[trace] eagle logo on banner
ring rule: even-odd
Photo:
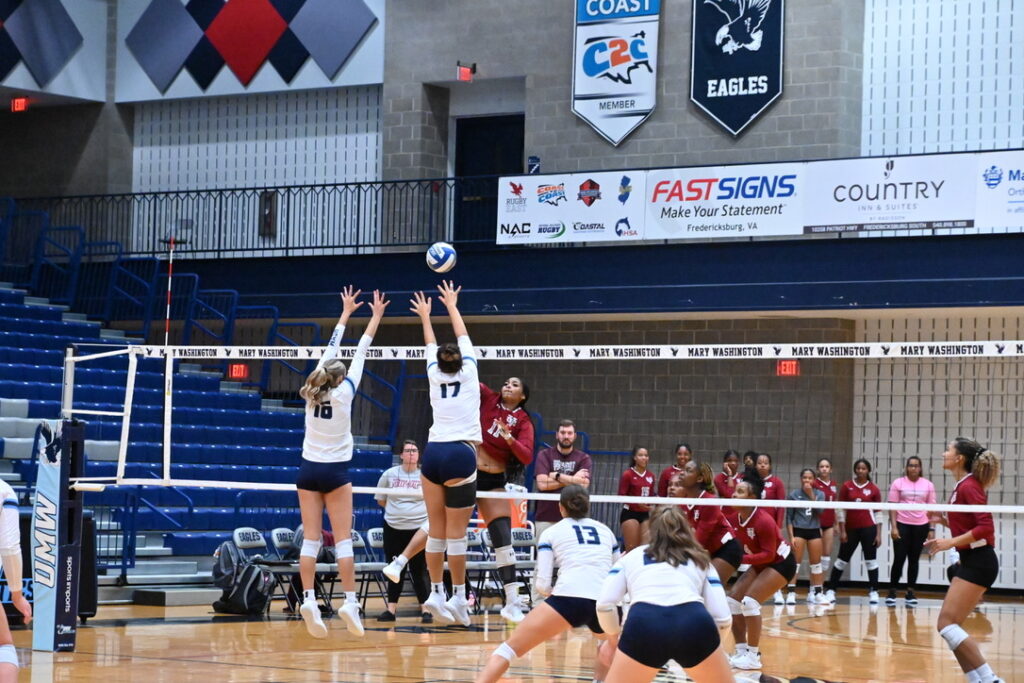
[[[691,84],[691,100],[733,135],[738,135],[755,120],[783,93],[783,50],[784,0],[693,0]]]
[[[656,104],[657,45],[661,0],[576,0],[576,27],[575,32],[572,111],[590,125],[611,144],[618,145],[650,116]]]

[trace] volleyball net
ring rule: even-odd
[[[615,496],[632,445],[648,446],[654,479],[673,461],[674,443],[688,442],[696,458],[719,472],[725,450],[771,452],[774,472],[790,491],[799,485],[800,471],[830,457],[837,484],[851,478],[853,461],[862,457],[873,463],[872,477],[886,498],[890,482],[902,475],[907,456],[920,456],[938,494],[938,503],[919,508],[942,513],[953,482],[938,468],[946,442],[958,435],[971,436],[1000,454],[1004,471],[985,508],[997,516],[997,545],[1004,567],[997,587],[1024,587],[1024,554],[1020,455],[1024,434],[1024,340],[991,341],[670,345],[476,346],[482,375],[498,385],[508,375],[533,377],[530,408],[548,419],[538,421],[538,444],[553,445],[557,420],[579,414],[594,416],[576,423],[587,435],[576,444],[591,453],[592,516],[619,532],[619,516],[624,504],[680,503],[676,500]],[[137,526],[176,524],[181,531],[233,528],[241,517],[260,519],[262,528],[298,525],[294,485],[303,435],[303,412],[298,407],[268,406],[255,391],[220,385],[229,364],[287,363],[293,368],[292,391],[324,351],[322,347],[172,347],[138,345],[98,351],[83,346],[67,353],[61,416],[85,421],[87,466],[74,485],[97,495],[116,487],[145,487],[151,494]],[[380,525],[381,512],[372,495],[416,495],[375,486],[383,470],[393,465],[402,437],[422,441],[430,422],[421,346],[371,347],[366,372],[385,379],[372,384],[364,377],[352,419],[356,435],[387,432],[378,425],[389,418],[400,422],[391,443],[357,442],[351,469],[356,498],[354,527],[361,531]],[[880,512],[887,535],[890,509],[912,510],[908,505],[763,501],[765,507],[865,508]],[[483,493],[479,496],[524,501],[557,501],[557,493]],[[937,562],[922,567],[921,583],[944,583],[944,568]],[[404,404],[389,415],[384,394],[405,391]],[[683,394],[694,399],[675,412],[660,409]],[[860,580],[865,573],[854,564],[848,578]],[[887,536],[879,553],[884,567],[887,560]],[[350,359],[354,347],[342,347],[340,358]],[[715,498],[688,504],[729,504]]]

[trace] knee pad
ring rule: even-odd
[[[875,559],[871,559],[866,561],[865,565],[867,570],[870,571],[879,570],[879,562]]]
[[[495,549],[495,563],[497,567],[513,566],[516,562],[516,557],[514,549],[511,545],[504,547]]]
[[[447,552],[449,556],[462,556],[466,555],[468,544],[467,536],[457,539],[447,539]]]
[[[848,566],[848,562],[841,559],[837,559],[834,566],[835,569],[841,572],[845,570]]]
[[[731,597],[727,597],[727,602],[729,609],[730,613],[735,616],[738,616],[742,614],[742,607],[740,602]]]
[[[301,546],[300,557],[310,557],[315,559],[318,557],[322,544],[322,540],[310,540],[304,538]]]
[[[940,636],[945,640],[950,650],[955,652],[958,647],[968,638],[967,632],[958,625],[952,624],[944,628],[939,631]]]
[[[447,547],[447,539],[428,536],[425,548],[425,552],[434,553],[444,553]]]
[[[514,661],[518,656],[512,648],[507,643],[503,642],[492,654],[505,659],[510,663]]]
[[[824,571],[822,562],[817,564],[810,564],[809,569],[811,574],[819,574]]]
[[[0,663],[5,663],[14,665],[16,667],[20,668],[20,666],[15,646],[11,644],[0,646]]]
[[[830,569],[831,563],[831,557],[823,557],[821,561],[822,572],[826,572]]]
[[[336,559],[349,558],[354,557],[353,544],[352,539],[351,538],[340,541],[335,545],[336,555]]]
[[[745,596],[741,603],[741,612],[743,616],[748,617],[758,616],[761,612],[761,604],[749,596]]]
[[[497,549],[512,545],[511,519],[508,517],[500,517],[490,522],[487,527],[493,547]]]
[[[474,507],[476,500],[476,482],[474,480],[467,483],[461,483],[451,486],[444,487],[445,506],[448,508],[459,509]]]

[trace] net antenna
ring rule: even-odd
[[[179,219],[176,225],[172,224],[163,238],[159,240],[160,244],[166,245],[168,266],[165,317],[165,329],[164,346],[169,346],[169,333],[170,327],[173,281],[174,255],[177,247],[189,244],[194,224],[193,219]]]

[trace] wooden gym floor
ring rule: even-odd
[[[504,623],[496,614],[476,616],[472,628],[421,626],[413,605],[399,607],[400,619],[392,625],[374,621],[382,603],[370,600],[364,639],[349,636],[337,616],[329,621],[330,636],[321,642],[308,637],[302,623],[281,613],[282,602],[275,602],[270,619],[216,616],[206,607],[101,606],[98,614],[79,630],[76,653],[31,653],[29,631],[16,629],[13,636],[23,662],[21,681],[143,681],[147,683],[190,681],[248,682],[311,681],[414,683],[470,680],[506,633]],[[936,682],[965,680],[934,628],[940,600],[923,598],[917,608],[868,606],[865,598],[840,595],[839,605],[825,611],[805,605],[764,608],[763,675],[738,673],[761,683],[791,680]],[[968,632],[979,639],[991,665],[1007,681],[1024,679],[1024,602],[992,598],[964,624]],[[590,681],[595,642],[585,629],[579,629],[539,647],[514,663],[506,680],[522,682]],[[684,681],[685,677],[664,671],[657,681]]]

